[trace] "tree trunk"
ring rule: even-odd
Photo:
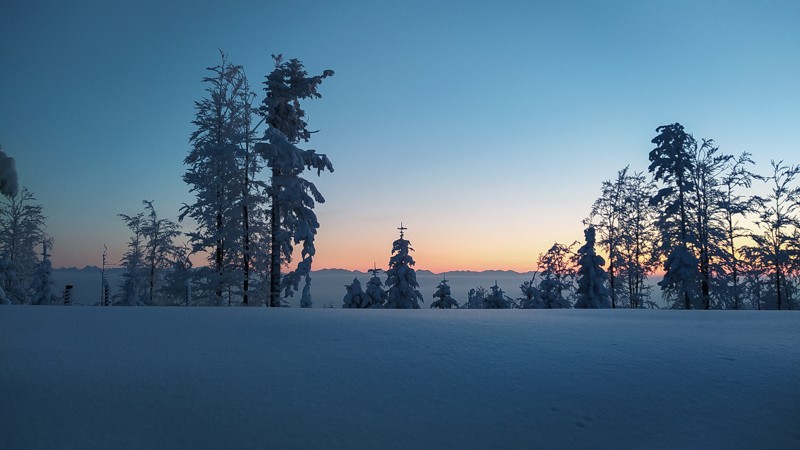
[[[271,210],[271,221],[270,226],[271,230],[270,261],[270,284],[269,307],[280,307],[280,295],[279,289],[280,285],[281,251],[278,239],[280,228],[280,218],[278,204],[279,187],[278,182],[280,174],[277,167],[273,167],[272,173]]]

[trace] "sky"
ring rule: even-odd
[[[33,191],[48,217],[47,232],[55,239],[54,266],[99,265],[105,243],[112,262],[120,259],[129,233],[116,214],[140,212],[142,199],[152,200],[163,217],[177,219],[179,207],[193,199],[182,179],[196,101],[203,97],[205,68],[216,65],[222,48],[234,63],[243,65],[252,85],[260,89],[274,53],[302,60],[311,75],[334,69],[319,89],[324,98],[305,102],[310,128],[319,131],[306,146],[328,155],[336,169],[333,174],[310,175],[328,201],[315,209],[321,222],[314,268],[366,269],[374,264],[385,268],[400,223],[407,227],[418,268],[440,271],[502,269],[533,271],[537,257],[555,242],[569,243],[582,238],[582,224],[602,184],[625,166],[645,172],[656,126],[680,121],[696,138],[713,138],[726,153],[751,152],[764,173],[771,158],[800,164],[800,81],[800,1],[561,1],[557,2],[307,1],[77,1],[5,0],[0,11],[0,146],[16,159],[21,185]]]

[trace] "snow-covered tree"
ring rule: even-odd
[[[152,201],[143,200],[143,204],[145,208],[141,229],[141,233],[145,241],[144,263],[147,270],[148,294],[148,305],[156,304],[155,294],[157,283],[163,275],[163,271],[172,266],[172,258],[178,249],[173,240],[180,235],[179,226],[174,222],[165,218],[159,218]]]
[[[4,304],[21,304],[28,301],[28,293],[20,279],[18,272],[18,265],[12,262],[8,255],[4,253],[0,257],[0,290],[2,290],[3,300]]]
[[[30,303],[34,305],[51,305],[59,303],[59,299],[52,277],[52,267],[49,259],[50,255],[47,252],[47,241],[42,242],[42,258],[40,262],[37,266],[32,279],[30,287],[31,295]]]
[[[513,302],[497,284],[496,280],[494,285],[490,287],[490,293],[483,298],[483,309],[510,309]]]
[[[324,78],[334,75],[332,70],[325,70],[322,75],[309,77],[301,62],[296,59],[284,61],[281,55],[272,55],[276,66],[264,81],[266,96],[259,111],[268,127],[261,142],[256,143],[255,150],[264,160],[271,171],[270,185],[267,190],[270,208],[270,306],[281,306],[280,291],[284,291],[284,296],[292,296],[299,288],[300,279],[304,279],[304,294],[301,306],[310,307],[310,279],[311,265],[316,251],[314,241],[319,224],[313,209],[316,204],[326,201],[314,184],[302,177],[306,169],[316,170],[318,175],[325,170],[333,172],[333,166],[325,154],[317,154],[315,150],[301,150],[296,144],[310,140],[312,132],[308,129],[304,111],[300,106],[300,99],[321,98],[318,88]],[[293,246],[302,243],[301,260],[293,270],[281,278],[281,266],[290,264],[293,252]]]
[[[7,197],[12,197],[16,196],[18,189],[18,177],[15,166],[15,160],[2,151],[0,146],[0,194],[1,194]]]
[[[544,308],[548,309],[559,308],[572,308],[570,299],[574,285],[575,270],[572,264],[572,246],[567,246],[563,244],[555,243],[547,252],[540,254],[537,263],[538,269],[541,279],[537,288],[539,293],[539,300]]]
[[[656,181],[662,181],[665,186],[650,200],[653,204],[662,206],[661,213],[658,223],[661,234],[661,251],[667,255],[664,267],[664,279],[659,283],[666,298],[673,301],[673,305],[691,309],[698,300],[699,262],[689,246],[697,242],[690,223],[690,195],[694,188],[692,177],[694,166],[689,150],[697,145],[695,139],[685,132],[681,124],[662,125],[656,129],[657,135],[651,142],[657,146],[648,154],[651,162],[648,170],[652,173]]]
[[[350,285],[345,285],[346,290],[346,294],[343,299],[343,303],[342,308],[367,308],[369,303],[369,302],[362,288],[360,281],[356,277]]]
[[[413,249],[410,242],[404,238],[404,232],[407,228],[403,227],[402,223],[398,229],[401,237],[393,242],[392,256],[389,261],[389,268],[387,271],[387,278],[386,285],[388,289],[386,303],[383,307],[393,309],[420,309],[419,301],[424,301],[422,295],[418,290],[419,286],[416,277],[416,273],[413,267],[415,263],[410,253]]]
[[[387,294],[384,289],[383,284],[378,274],[381,270],[375,266],[368,271],[373,275],[367,283],[365,295],[365,300],[368,308],[381,308],[385,302]]]
[[[139,213],[134,216],[119,214],[118,215],[132,232],[127,245],[127,249],[122,258],[120,264],[125,270],[122,276],[121,291],[115,295],[115,304],[119,305],[132,306],[144,305],[147,297],[145,289],[146,283],[144,264],[145,240],[143,235],[144,217],[144,213]]]
[[[161,286],[160,291],[166,300],[168,304],[184,306],[189,306],[193,305],[193,289],[194,277],[193,264],[189,258],[190,250],[187,246],[182,247],[177,247],[174,252],[174,256],[171,262],[171,269],[165,272],[163,285]]]
[[[448,281],[443,276],[443,280],[439,283],[433,296],[435,300],[431,303],[430,308],[448,309],[453,308],[459,308],[458,302],[451,296],[451,288],[447,283]]]
[[[27,288],[30,284],[33,273],[39,261],[36,255],[36,248],[44,242],[52,243],[52,239],[45,234],[45,217],[42,211],[42,206],[36,203],[36,197],[24,187],[15,195],[0,198],[0,253],[6,261],[2,265],[2,270],[7,272],[3,278],[6,284],[4,288],[6,296],[14,303],[26,303],[30,300]]]
[[[595,230],[593,226],[589,226],[584,230],[585,240],[585,244],[577,250],[577,286],[575,308],[593,308],[595,309],[611,307],[611,300],[609,291],[605,284],[608,279],[608,275],[603,268],[605,262],[603,258],[596,254],[595,247],[596,241]]]
[[[253,147],[254,128],[252,122],[254,111],[251,103],[253,96],[242,67],[230,63],[225,55],[221,54],[221,64],[208,68],[212,75],[204,79],[208,96],[195,103],[196,115],[192,123],[197,127],[190,137],[191,148],[184,162],[189,167],[183,178],[195,195],[195,203],[182,205],[179,221],[190,216],[197,224],[197,230],[188,234],[194,253],[209,251],[209,262],[214,272],[205,278],[215,297],[211,303],[219,305],[223,303],[223,292],[230,293],[237,280],[242,282],[243,304],[248,298],[252,257],[258,252],[256,246],[262,239],[256,235],[265,228],[257,223],[263,216],[262,208],[264,200],[258,192],[263,183],[256,180],[260,165]]]

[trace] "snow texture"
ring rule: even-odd
[[[0,149],[0,194],[11,197],[16,195],[18,191],[18,176],[16,171],[14,158],[7,155]]]
[[[730,311],[570,310],[419,310],[415,311],[270,308],[160,308],[38,307],[19,305],[0,309],[0,448],[549,448],[664,449],[668,448],[783,449],[800,447],[800,378],[796,377],[800,361],[800,315],[784,312]]]

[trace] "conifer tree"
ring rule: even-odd
[[[52,267],[49,259],[50,255],[47,252],[47,241],[42,242],[42,257],[41,261],[37,266],[30,287],[31,295],[31,299],[30,303],[34,305],[53,305],[59,303],[59,297],[56,291],[52,278]]]
[[[296,144],[310,140],[312,132],[308,130],[304,111],[300,107],[300,100],[321,97],[317,89],[325,77],[333,76],[333,71],[325,70],[322,75],[309,77],[301,62],[296,59],[284,61],[281,55],[272,55],[276,66],[264,81],[266,96],[259,111],[268,127],[261,142],[255,144],[255,150],[266,162],[271,171],[270,183],[267,191],[270,209],[270,270],[269,307],[281,306],[280,291],[284,291],[284,296],[292,296],[299,288],[300,279],[305,279],[303,299],[300,306],[311,307],[310,286],[311,264],[316,251],[314,241],[319,224],[313,210],[314,204],[326,201],[314,184],[301,176],[306,169],[315,169],[318,175],[325,170],[333,172],[333,166],[325,154],[317,154],[315,150],[301,150]],[[303,243],[300,261],[294,269],[281,278],[281,266],[290,264],[294,245]]]
[[[577,285],[575,308],[610,308],[611,304],[609,291],[604,284],[608,279],[608,275],[603,268],[605,262],[603,258],[595,253],[595,230],[593,226],[589,226],[584,231],[586,243],[577,251],[577,263],[578,267],[577,274],[578,278]]]
[[[690,196],[694,187],[691,175],[695,167],[688,150],[697,144],[693,137],[685,132],[683,126],[678,123],[660,126],[656,129],[657,135],[651,142],[657,146],[648,154],[651,162],[648,170],[653,173],[654,179],[665,184],[651,201],[654,205],[663,205],[662,213],[658,222],[661,233],[661,251],[666,254],[665,271],[664,279],[659,283],[666,297],[674,300],[673,305],[691,309],[698,296],[699,262],[689,246],[697,242],[690,226]]]
[[[343,299],[343,303],[342,308],[364,308],[368,307],[368,300],[362,288],[360,281],[356,277],[350,285],[345,285],[346,290],[346,294]]]
[[[374,268],[368,270],[372,275],[367,284],[365,295],[366,307],[369,308],[382,308],[385,302],[387,294],[383,287],[383,284],[378,274],[381,270],[374,265]]]
[[[418,290],[419,286],[416,277],[416,273],[413,267],[415,263],[410,253],[413,249],[410,242],[404,238],[404,232],[407,228],[403,227],[402,223],[398,229],[401,237],[393,242],[392,256],[389,261],[389,268],[387,271],[387,278],[386,285],[388,289],[385,308],[396,309],[420,309],[419,301],[424,301],[422,295]]]
[[[453,308],[459,308],[458,302],[451,296],[451,289],[445,277],[443,277],[442,281],[438,284],[435,292],[433,295],[435,301],[431,303],[430,308],[448,309]]]
[[[483,298],[483,309],[510,309],[512,305],[511,299],[505,295],[505,293],[497,284],[496,280],[494,285],[490,287],[490,293]]]

